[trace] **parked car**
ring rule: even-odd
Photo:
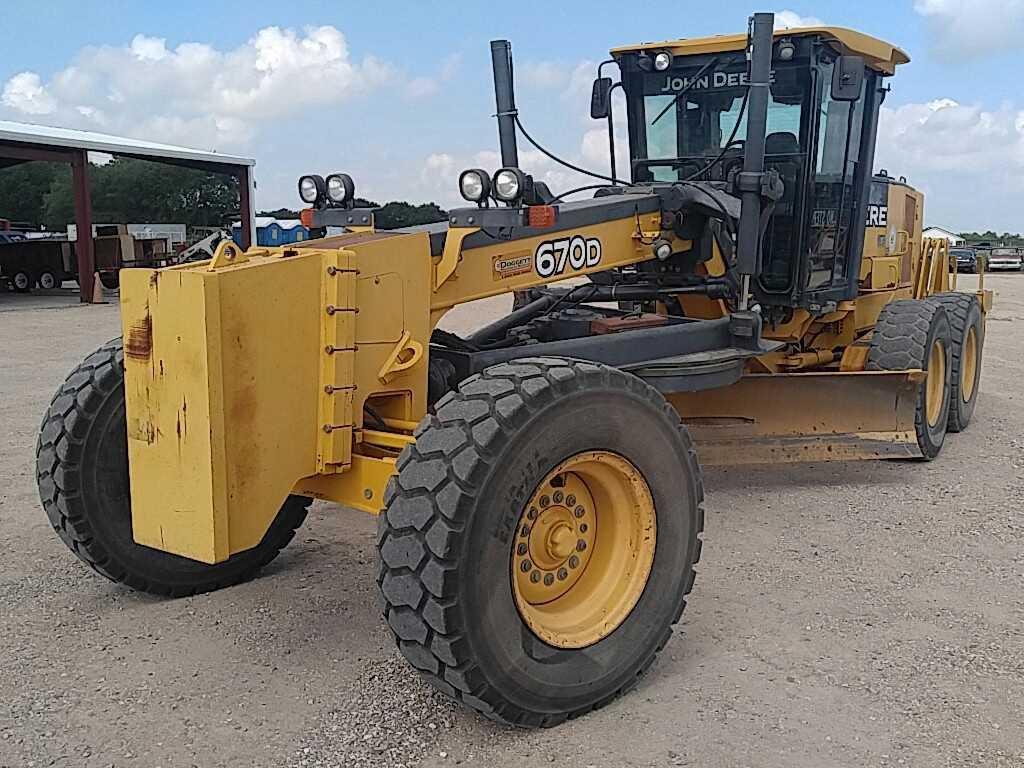
[[[960,273],[973,273],[977,271],[977,258],[974,249],[958,248],[951,250],[951,255],[955,258],[957,271]]]
[[[988,270],[1007,270],[1020,271],[1024,266],[1024,259],[1016,249],[997,248],[992,250],[988,256],[986,262]]]

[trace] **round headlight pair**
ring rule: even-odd
[[[354,182],[348,174],[336,173],[325,178],[315,174],[303,176],[299,179],[298,187],[300,199],[307,204],[313,205],[325,199],[332,204],[343,204],[354,198]]]
[[[468,201],[480,204],[486,200],[492,193],[495,199],[502,202],[511,203],[517,200],[522,196],[526,183],[526,176],[519,168],[502,168],[490,177],[482,169],[470,169],[463,172],[460,176],[459,181],[460,193]]]

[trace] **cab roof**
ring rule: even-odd
[[[908,63],[911,59],[903,50],[889,43],[856,31],[840,27],[817,26],[775,30],[774,38],[805,36],[818,36],[837,45],[843,55],[858,55],[863,57],[869,67],[887,75],[893,75],[896,66]],[[611,51],[612,57],[649,50],[666,50],[678,56],[745,50],[747,43],[747,34],[732,34],[615,47]]]

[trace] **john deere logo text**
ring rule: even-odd
[[[661,92],[665,93],[678,92],[685,88],[689,90],[703,90],[742,87],[748,84],[748,76],[746,72],[727,73],[723,72],[709,72],[695,79],[683,76],[666,76]],[[775,73],[773,70],[770,75],[770,82],[775,83]]]

